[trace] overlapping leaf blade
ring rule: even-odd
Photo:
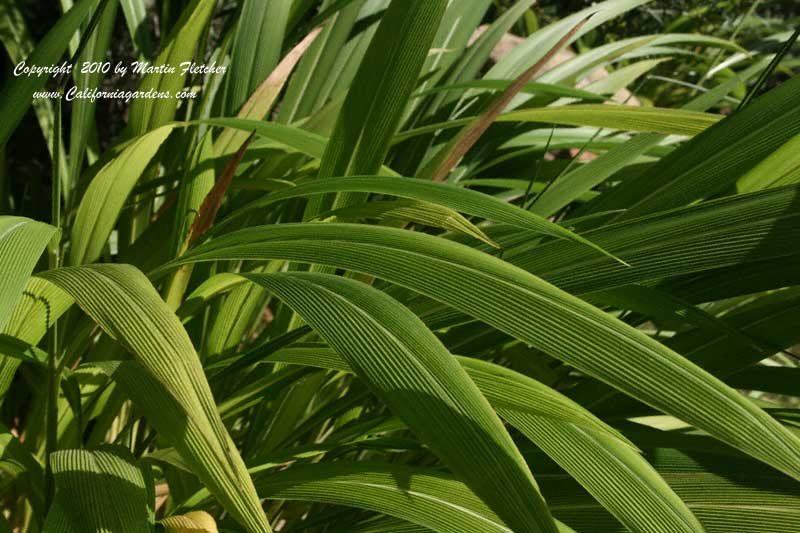
[[[77,533],[88,530],[97,531],[108,530],[123,533],[148,533],[154,530],[145,477],[135,459],[127,449],[109,446],[93,451],[73,449],[55,452],[51,461],[57,490],[56,496],[44,526],[45,531],[57,533]]]
[[[67,12],[39,43],[25,62],[29,66],[44,67],[59,64],[59,60],[66,49],[72,36],[96,6],[99,0],[80,0],[74,7]],[[0,93],[0,116],[4,117],[0,125],[0,145],[4,145],[22,119],[33,99],[33,93],[45,86],[48,79],[46,75],[21,75],[9,79]]]
[[[110,335],[128,348],[151,376],[164,387],[186,414],[186,420],[177,427],[161,427],[163,433],[175,436],[175,444],[195,472],[237,519],[252,531],[271,531],[243,463],[217,412],[211,392],[191,342],[176,316],[168,309],[155,290],[139,271],[127,265],[95,265],[57,269],[46,273],[46,278],[73,296],[78,304]],[[171,416],[180,419],[179,413],[173,412]]]
[[[588,304],[509,264],[466,247],[434,237],[386,228],[341,224],[310,225],[287,224],[278,226],[246,229],[220,238],[196,249],[168,268],[185,262],[220,259],[280,259],[327,264],[371,274],[404,286],[452,306],[565,361],[642,401],[685,420],[794,477],[800,477],[800,440],[760,409],[718,380],[651,338]]]
[[[11,316],[12,311],[22,295],[27,279],[34,269],[44,249],[56,233],[56,228],[43,223],[20,217],[0,216],[0,270],[3,274],[0,280],[0,331],[5,327]]]
[[[701,527],[690,511],[638,452],[614,431],[610,431],[590,414],[555,391],[520,374],[491,363],[460,356],[459,361],[482,392],[501,416],[521,431],[571,474],[611,512],[632,529],[660,531],[703,531]],[[321,349],[290,348],[274,354],[271,360],[346,370],[351,370],[338,355]]]
[[[75,265],[93,262],[99,258],[132,190],[163,142],[172,131],[172,126],[163,126],[136,139],[115,158],[106,164],[93,179],[85,193],[78,208],[72,230],[69,263]]]
[[[369,383],[377,395],[427,443],[436,451],[442,461],[455,471],[492,509],[517,531],[556,531],[549,512],[525,463],[499,420],[477,388],[457,362],[416,316],[386,295],[364,284],[331,275],[297,273],[268,275],[250,274],[245,277],[267,288],[283,300],[327,340],[355,371]]]

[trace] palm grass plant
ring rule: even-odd
[[[795,532],[800,524],[800,371],[793,347],[800,339],[800,89],[791,5],[775,20],[775,7],[726,2],[719,32],[697,12],[682,13],[646,0],[606,0],[567,14],[533,2],[366,0],[63,0],[46,33],[28,24],[38,13],[24,2],[1,0],[0,32],[11,72],[16,65],[76,65],[75,72],[53,76],[10,75],[0,93],[0,402],[0,530],[27,532],[268,531],[285,532]],[[67,97],[97,90],[140,91],[129,99]],[[194,97],[146,98],[146,92],[194,93]],[[115,70],[134,61],[157,67],[139,72]],[[79,69],[85,63],[108,62],[108,72]],[[186,63],[198,68],[167,73],[158,67]],[[41,90],[66,96],[35,99]]]

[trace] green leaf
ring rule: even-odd
[[[78,182],[90,133],[96,130],[95,119],[96,101],[86,98],[76,98],[72,102],[70,133],[69,180],[65,183],[74,184]],[[106,56],[114,29],[114,25],[117,13],[117,2],[109,2],[103,6],[104,10],[80,57],[76,60],[76,65],[80,66],[87,62],[102,62],[106,60]],[[104,75],[100,71],[83,74],[78,67],[73,74],[75,82],[75,87],[78,91],[87,90],[92,90],[100,86]]]
[[[10,357],[16,359],[21,362],[29,362],[41,365],[47,363],[47,352],[17,338],[6,334],[0,333],[0,353],[5,357]]]
[[[629,263],[628,267],[559,240],[532,247],[522,242],[525,236],[515,239],[519,246],[500,241],[507,249],[507,260],[542,277],[560,288],[579,294],[608,289],[634,283],[671,277],[779,257],[788,258],[797,252],[791,245],[800,235],[800,218],[796,209],[800,187],[788,186],[745,195],[739,195],[606,226],[584,233],[585,237]]]
[[[171,65],[178,70],[174,73],[162,73],[157,71],[145,75],[137,89],[144,92],[153,91],[171,94],[170,98],[141,98],[133,100],[131,105],[129,125],[133,134],[138,136],[164,125],[173,119],[178,102],[175,96],[183,87],[186,76],[179,66],[184,62],[191,61],[216,5],[216,0],[193,0],[185,8],[175,26],[163,42],[161,51],[153,63],[154,66]]]
[[[492,51],[505,34],[511,29],[514,24],[532,5],[532,0],[519,0],[495,20],[490,25],[471,46],[470,45],[451,67],[449,73],[443,79],[446,86],[461,83],[470,83],[486,63]],[[441,108],[445,104],[454,100],[456,96],[449,94],[439,94],[429,106],[434,110]],[[433,86],[431,90],[437,89]]]
[[[109,336],[119,341],[131,351],[146,371],[173,399],[172,405],[179,405],[185,414],[185,419],[177,409],[165,411],[158,420],[160,432],[169,437],[196,474],[222,502],[225,508],[251,531],[271,531],[243,463],[217,412],[213,397],[199,361],[189,338],[176,316],[172,313],[146,278],[136,269],[127,265],[95,265],[57,269],[42,275],[73,296],[80,307],[97,322]]]
[[[198,143],[186,168],[185,174],[178,187],[170,252],[175,256],[181,255],[188,246],[190,235],[205,199],[215,186],[215,168],[213,162],[213,142],[211,132],[207,131]],[[170,281],[166,295],[165,300],[173,309],[177,309],[188,284],[192,271],[191,265],[180,269]]]
[[[329,140],[322,136],[306,130],[273,122],[268,122],[259,120],[235,118],[213,118],[184,123],[185,125],[200,124],[206,124],[242,130],[274,141],[279,145],[285,146],[316,159],[321,159],[324,155]],[[398,176],[397,174],[386,166],[382,166],[379,171],[386,175]]]
[[[172,130],[174,126],[163,126],[134,140],[116,157],[107,163],[98,173],[90,183],[80,202],[72,229],[69,265],[79,265],[96,261],[100,256],[128,197],[148,165]]]
[[[186,171],[179,185],[176,203],[176,213],[172,235],[173,239],[172,248],[174,254],[179,255],[185,251],[185,244],[190,234],[190,230],[199,215],[199,211],[204,200],[212,189],[216,181],[213,160],[214,153],[212,135],[208,131],[200,140],[186,167]]]
[[[0,332],[4,329],[10,318],[13,310],[22,296],[28,278],[36,266],[43,251],[57,232],[55,227],[25,218],[8,216],[0,216],[0,271],[2,275],[0,279]]]
[[[279,472],[264,472],[255,476],[258,491],[264,496],[287,500],[320,502],[359,508],[395,517],[440,533],[462,533],[466,531],[508,533],[513,531],[466,486],[445,473],[428,468],[410,467],[398,464],[375,461],[339,461],[334,463],[323,463],[293,466]],[[562,523],[557,523],[558,532],[568,533],[573,531]]]
[[[51,461],[56,487],[56,495],[44,526],[44,531],[63,533],[78,533],[86,531],[117,531],[121,533],[149,533],[154,530],[145,478],[136,460],[126,448],[113,446],[106,446],[94,451],[80,450],[65,450],[54,452]]]
[[[437,182],[443,180],[486,131],[529,81],[541,71],[586,23],[588,19],[582,19],[549,49],[543,57],[519,76],[501,93],[490,102],[485,110],[466,125],[429,159],[425,165],[419,172],[420,176]]]
[[[529,94],[543,94],[555,96],[575,98],[593,101],[604,101],[606,98],[600,95],[603,91],[597,91],[591,92],[562,85],[534,82],[527,82],[519,92]],[[486,79],[484,80],[474,80],[455,84],[438,86],[418,92],[415,96],[419,97],[430,94],[467,89],[477,89],[487,91],[504,91],[514,80],[504,80]]]
[[[150,58],[153,53],[153,47],[147,21],[147,14],[145,0],[120,0],[120,5],[122,9],[127,27],[132,40],[136,46],[136,50],[140,58]]]
[[[772,151],[800,132],[800,77],[794,77],[755,100],[744,109],[721,121],[689,143],[676,150],[638,178],[620,187],[619,191],[605,203],[603,209],[609,208],[610,201],[623,202],[628,209],[619,219],[629,219],[656,211],[682,206],[721,192],[735,183],[737,179],[769,155]]]
[[[516,206],[480,192],[445,183],[438,183],[420,179],[408,178],[398,179],[390,177],[372,176],[340,177],[334,180],[321,180],[298,184],[297,186],[273,193],[244,207],[230,215],[223,223],[227,223],[241,216],[260,210],[273,203],[296,197],[333,192],[365,192],[391,195],[438,204],[466,214],[512,225],[527,230],[577,242],[594,249],[603,254],[610,255],[589,241],[560,226]]]
[[[353,29],[358,19],[363,20],[382,7],[380,2],[366,4],[361,0],[339,0],[321,11],[315,18],[315,23],[324,23],[323,31],[300,62],[295,73],[289,81],[286,93],[282,100],[277,119],[281,123],[289,124],[308,117],[325,105],[328,101],[339,97],[338,91],[334,91],[334,86],[339,84],[348,85],[358,65],[359,60],[374,31],[374,25],[353,35]]]
[[[434,203],[414,200],[385,200],[381,201],[372,201],[323,213],[318,217],[324,221],[334,221],[349,222],[361,219],[375,219],[392,223],[404,224],[409,222],[434,227],[469,236],[493,247],[499,250],[500,246],[485,235],[480,229],[454,210]]]
[[[448,73],[450,66],[459,60],[467,48],[481,22],[486,18],[487,12],[491,5],[491,0],[463,0],[458,3],[449,3],[443,15],[420,76],[421,80],[420,89],[436,86],[441,78]]]
[[[244,274],[246,278],[265,287],[278,296],[328,341],[356,372],[369,383],[379,397],[425,442],[431,446],[443,462],[451,468],[516,531],[556,531],[549,512],[525,463],[499,420],[477,388],[457,362],[416,316],[385,294],[359,282],[323,274],[296,273],[270,275]]]
[[[252,119],[261,122],[267,115],[277,99],[295,66],[308,48],[313,43],[320,32],[322,28],[316,28],[288,53],[272,72],[256,89],[238,111],[237,118],[242,119]],[[220,134],[215,143],[215,152],[218,156],[233,153],[247,139],[247,133],[240,131],[235,131],[227,129]]]
[[[163,519],[159,522],[167,533],[217,533],[217,526],[212,516],[203,511],[194,511],[181,515],[173,515]]]
[[[12,64],[15,65],[31,56],[34,46],[34,42],[27,27],[20,5],[9,0],[3,0],[0,15],[0,37]],[[52,161],[56,160],[53,153],[54,144],[53,142],[55,121],[53,101],[46,99],[33,99],[32,105],[48,150]],[[59,175],[63,184],[70,184],[67,172],[67,165],[63,163],[67,159],[63,141],[58,143],[60,157],[62,162],[59,166]],[[62,190],[65,200],[70,199],[70,186],[64,186]]]
[[[215,118],[200,120],[195,123],[238,129],[247,132],[254,132],[258,135],[276,141],[281,144],[292,148],[302,153],[318,159],[322,158],[328,140],[323,136],[298,128],[281,124],[259,120],[238,118]]]
[[[4,488],[8,488],[6,484],[20,485],[35,513],[42,517],[44,513],[44,469],[42,465],[26,446],[2,424],[0,424],[0,470],[4,478]]]
[[[683,442],[685,435],[674,435],[658,431],[661,435],[653,436],[662,442],[668,441],[688,447],[680,450],[661,447],[654,448],[649,454],[661,474],[699,519],[708,533],[726,533],[733,530],[749,533],[771,532],[791,533],[795,528],[800,500],[800,487],[796,482],[758,464],[724,453],[714,442],[702,452],[692,447],[692,442]],[[558,493],[555,513],[563,520],[580,531],[619,532],[622,526],[601,510],[600,505],[591,499],[563,474],[554,473],[542,481],[543,489]]]
[[[581,370],[658,409],[680,418],[794,477],[800,478],[800,440],[748,400],[681,356],[642,333],[581,300],[506,262],[444,239],[388,228],[341,224],[282,224],[277,226],[246,229],[224,236],[191,251],[183,258],[155,272],[160,274],[183,263],[224,259],[276,259],[320,263],[370,274],[409,288],[449,305],[570,364]]]
[[[800,182],[800,134],[797,134],[784,143],[745,174],[738,179],[736,186],[739,193],[743,193]]]
[[[278,63],[280,56],[292,0],[274,0],[267,2],[260,0],[244,0],[234,38],[229,71],[226,74],[226,88],[225,95],[226,115],[237,113],[256,88],[261,84]],[[259,117],[246,117],[262,119],[263,115]]]
[[[684,44],[737,51],[743,51],[740,47],[730,41],[711,36],[694,34],[669,34],[639,36],[610,42],[590,49],[558,65],[543,75],[541,81],[560,83],[574,83],[584,76],[590,75],[595,68],[608,66],[621,60],[632,60],[642,57],[646,57],[670,55],[688,55],[690,53],[671,45]]]
[[[610,511],[633,530],[703,531],[690,511],[653,469],[624,438],[579,406],[548,387],[516,372],[494,364],[469,358],[458,357],[459,362],[500,415],[521,431],[571,474]],[[269,360],[350,371],[349,366],[335,353],[323,348],[286,348],[270,356]]]
[[[576,105],[535,108],[508,112],[498,116],[495,122],[533,122],[580,126],[589,126],[619,130],[693,136],[721,120],[719,115],[676,109],[648,107],[639,107],[611,104],[574,104]],[[432,124],[405,131],[395,136],[395,143],[426,133],[463,126],[472,122],[473,117]]]
[[[497,411],[502,417],[517,428],[550,456],[621,522],[632,531],[671,531],[702,532],[703,528],[690,509],[655,470],[632,448],[616,439],[600,434],[589,432],[578,426],[562,423],[541,417],[525,416],[517,411],[502,408]]]
[[[23,291],[22,296],[14,308],[10,318],[2,332],[32,347],[39,343],[51,326],[71,307],[74,302],[71,297],[52,284],[40,278],[29,277]],[[21,361],[3,349],[0,359],[0,399],[4,399]],[[43,357],[43,353],[33,348],[38,357]]]
[[[348,93],[321,165],[319,175],[323,177],[377,172],[389,148],[389,142],[397,127],[406,103],[412,92],[447,3],[442,0],[433,0],[426,2],[409,2],[394,0],[385,13]]]
[[[256,476],[256,482],[260,495],[279,499],[323,502],[360,508],[400,518],[426,527],[441,533],[462,533],[466,531],[493,533],[507,533],[526,530],[511,529],[474,494],[467,486],[448,475],[427,469],[407,467],[402,465],[360,461],[296,466],[282,471]]]
[[[533,33],[498,62],[485,74],[484,79],[507,79],[514,78],[539,60],[549,50],[572,28],[581,20],[590,17],[579,33],[573,37],[573,41],[590,32],[609,20],[647,3],[647,0],[606,0],[569,15]]]
[[[465,357],[455,356],[458,361],[482,393],[496,409],[505,408],[527,415],[550,418],[557,421],[578,426],[596,433],[601,433],[632,446],[622,435],[579,405],[555,390],[527,376],[496,364]],[[325,346],[294,346],[281,349],[268,357],[266,361],[352,372],[351,368],[337,352]]]
[[[407,103],[410,98],[448,2],[444,0],[431,0],[424,2],[408,2],[404,0],[393,0],[384,14],[348,92],[320,165],[318,178],[357,174],[370,174],[379,172],[390,147],[391,139],[398,129]],[[318,215],[321,205],[316,201],[306,207],[306,216]],[[345,196],[334,207],[347,206],[350,200]]]
[[[589,84],[585,87],[585,91],[601,94],[614,94],[626,87],[657,66],[672,58],[661,58],[635,62],[615,70],[608,75],[601,78]]]
[[[58,64],[68,46],[70,39],[97,4],[98,0],[80,0],[76,5],[61,17],[55,25],[39,43],[31,54],[25,61],[28,66],[47,66]],[[0,116],[4,117],[0,125],[0,146],[4,146],[24,116],[33,100],[33,93],[43,88],[46,84],[48,79],[47,75],[37,76],[20,75],[11,78],[4,85],[3,89],[0,93]]]

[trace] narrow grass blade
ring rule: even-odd
[[[588,19],[583,19],[572,28],[540,59],[517,78],[491,103],[486,111],[466,126],[447,143],[429,162],[420,172],[420,176],[435,181],[443,181],[446,176],[477,141],[496,119],[511,101],[544,67],[577,33],[584,25]]]
[[[496,118],[496,122],[528,122],[558,124],[578,126],[589,126],[615,130],[669,134],[691,136],[698,134],[720,121],[721,116],[712,114],[678,109],[647,107],[639,107],[611,104],[577,104],[573,105],[524,109],[501,114]],[[471,122],[474,118],[464,118],[424,126],[402,132],[394,137],[395,143],[426,133],[462,126]]]
[[[310,33],[292,49],[250,96],[237,113],[237,119],[251,119],[260,121],[264,119],[274,104],[295,66],[323,29],[319,26]],[[226,155],[235,151],[237,147],[241,145],[248,136],[245,132],[224,129],[215,142],[215,152],[218,156]]]

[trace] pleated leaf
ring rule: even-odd
[[[585,237],[629,263],[628,267],[560,240],[532,247],[521,242],[528,239],[521,234],[518,247],[503,242],[509,250],[505,257],[511,262],[544,278],[562,289],[581,294],[641,282],[773,258],[787,258],[798,252],[792,245],[800,235],[800,216],[796,208],[800,199],[800,186],[789,186],[743,195],[739,195],[606,226],[584,233]]]
[[[581,126],[589,126],[608,129],[692,136],[698,134],[719,121],[721,117],[713,114],[677,109],[629,106],[612,104],[575,104],[577,105],[536,108],[509,112],[499,115],[495,122],[529,122]],[[472,117],[452,120],[447,122],[432,124],[402,132],[394,137],[394,143],[415,137],[421,134],[467,125],[476,119]]]
[[[27,345],[34,347],[40,342],[52,324],[68,310],[74,302],[71,297],[56,286],[43,279],[35,277],[29,277],[20,298],[15,306],[5,327],[1,332]],[[21,361],[3,349],[0,353],[4,356],[0,358],[0,399],[4,398],[14,378],[15,373]],[[34,352],[45,356],[44,352]]]
[[[176,316],[172,313],[146,278],[136,269],[127,265],[95,265],[57,269],[44,274],[45,278],[72,295],[80,307],[102,327],[107,334],[127,347],[146,370],[172,397],[187,416],[176,425],[158,428],[167,435],[186,461],[192,465],[194,472],[240,522],[252,531],[271,531],[243,463],[220,418],[199,360],[189,338]],[[180,413],[168,413],[173,418]]]
[[[654,462],[663,477],[699,519],[707,533],[726,533],[733,531],[748,533],[759,533],[765,531],[780,533],[792,533],[796,528],[796,521],[800,515],[800,484],[771,470],[726,454],[699,453],[691,449],[681,451],[662,447],[653,450]],[[542,481],[543,489],[553,493],[555,514],[578,531],[619,532],[628,530],[611,516],[602,510],[601,506],[565,476],[553,473]],[[720,452],[718,447],[712,446],[710,450]]]
[[[390,140],[399,126],[400,119],[425,61],[447,4],[447,0],[430,0],[423,2],[410,2],[403,0],[393,0],[383,17],[349,90],[321,164],[319,176],[325,177],[378,172],[389,147]]]
[[[593,433],[569,423],[563,423],[542,417],[526,416],[518,411],[500,407],[498,413],[529,438],[563,468],[611,513],[632,531],[673,532],[703,532],[703,528],[690,509],[655,470],[636,452],[626,445],[605,435]]]
[[[20,298],[28,278],[36,266],[43,251],[57,231],[55,227],[22,217],[0,216],[0,271],[2,275],[0,279],[0,332],[4,329],[10,318],[13,310]]]
[[[326,340],[371,387],[378,396],[452,469],[500,516],[516,531],[556,531],[555,526],[527,466],[489,404],[455,359],[415,315],[385,294],[367,285],[343,278],[322,274],[296,273],[267,275],[245,274],[246,278],[265,287],[286,303]]]
[[[521,374],[494,364],[460,356],[458,360],[501,417],[516,427],[567,471],[607,509],[633,530],[650,531],[703,531],[701,526],[691,512],[666,483],[626,440],[582,408],[559,393]],[[271,356],[270,360],[350,371],[346,363],[336,353],[320,348],[287,348]]]
[[[623,202],[628,209],[620,218],[629,219],[660,210],[682,206],[723,191],[777,148],[800,132],[800,77],[794,77],[755,100],[744,109],[725,119],[706,131],[692,142],[688,143],[661,160],[650,170],[624,186],[607,201]]]
[[[155,72],[145,75],[138,87],[139,92],[153,91],[170,93],[170,98],[144,98],[134,99],[131,104],[129,125],[134,135],[141,135],[167,123],[173,119],[178,102],[175,96],[183,87],[186,76],[179,65],[184,62],[191,61],[216,4],[216,0],[192,0],[184,9],[174,28],[162,41],[162,50],[153,62],[154,66],[171,65],[178,70],[174,73],[165,73]]]
[[[597,433],[601,433],[624,442],[632,446],[622,435],[575,402],[553,389],[533,379],[512,370],[493,363],[465,357],[455,357],[481,392],[496,409],[503,407],[539,417],[546,417],[576,425]],[[338,353],[325,346],[291,347],[280,350],[269,357],[268,361],[352,372],[351,368]]]
[[[237,118],[261,121],[266,117],[282,90],[295,66],[308,48],[314,41],[322,28],[317,28],[296,45],[254,91],[238,111]],[[245,140],[248,134],[242,131],[238,131],[227,129],[220,134],[215,143],[215,154],[220,155],[226,155],[235,151]],[[252,48],[252,44],[248,42],[247,47]]]
[[[271,194],[244,207],[230,216],[229,220],[263,208],[273,203],[292,198],[331,192],[364,192],[384,194],[434,203],[471,215],[520,227],[528,230],[578,242],[596,250],[603,254],[609,254],[589,241],[563,227],[509,203],[479,192],[445,183],[437,183],[426,180],[411,178],[398,179],[389,177],[371,176],[338,177],[335,181],[321,180],[299,184],[294,187]]]
[[[794,477],[800,478],[800,439],[746,399],[720,381],[653,339],[583,301],[502,260],[436,237],[388,228],[341,224],[284,224],[279,226],[252,228],[229,234],[196,249],[168,268],[184,262],[221,259],[279,259],[327,264],[370,274],[404,286],[451,306],[552,355],[650,405],[684,420]]]
[[[339,462],[299,465],[277,472],[271,471],[255,474],[254,479],[260,496],[276,499],[327,503],[362,509],[395,517],[440,533],[463,533],[467,531],[494,533],[509,533],[513,531],[463,483],[444,473],[436,470],[375,461]],[[557,531],[571,531],[560,524]]]
[[[94,262],[99,258],[131,192],[148,165],[172,130],[172,126],[164,126],[136,139],[119,154],[102,168],[90,183],[80,202],[72,229],[69,264],[78,265]]]
[[[87,531],[111,531],[123,533],[149,533],[154,531],[151,513],[152,502],[148,502],[148,492],[144,474],[135,459],[127,449],[114,446],[106,446],[94,451],[73,449],[54,452],[51,461],[56,487],[56,496],[44,525],[44,531],[55,533],[81,533]]]
[[[181,515],[176,515],[170,516],[160,521],[159,523],[167,533],[217,533],[217,526],[212,516],[205,512],[201,511],[194,511]]]

